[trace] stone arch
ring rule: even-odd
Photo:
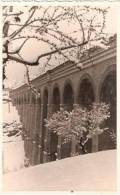
[[[95,100],[95,88],[94,83],[92,79],[89,74],[85,74],[81,77],[78,90],[78,104],[81,106],[89,108],[89,107]],[[87,152],[90,152],[88,153],[92,152],[92,141],[93,140],[89,139],[86,145]],[[85,135],[86,137],[86,132]]]
[[[40,105],[41,105],[41,90],[38,88],[37,90],[39,94],[36,98],[36,103]]]
[[[19,95],[17,98],[18,106],[21,104],[20,97]]]
[[[55,84],[53,88],[52,100],[53,106],[53,112],[59,111],[60,109],[60,90],[58,84]]]
[[[26,104],[27,99],[26,98],[26,93],[24,93],[23,96],[23,104]]]
[[[45,123],[44,119],[46,119],[48,115],[48,88],[45,87],[43,91],[42,101],[43,105],[42,104],[43,108],[42,123],[42,144],[41,142],[42,147],[42,151],[44,151],[45,147],[44,141],[45,141],[46,134],[46,130]],[[42,153],[41,161],[43,161],[43,155]]]
[[[109,75],[114,74],[116,77],[116,65],[112,65],[108,67],[107,67],[103,74],[102,74],[98,88],[98,92],[99,100],[100,102],[101,96],[101,90],[106,77]]]
[[[92,104],[95,100],[95,86],[93,81],[90,75],[89,74],[85,74],[81,77],[78,89],[78,98],[77,100],[78,104],[82,105],[80,106],[85,106],[87,107]]]
[[[23,115],[22,113],[23,117],[24,128],[25,126],[26,124],[24,123],[26,123],[25,119],[26,117],[26,113],[25,115],[26,111],[26,104],[27,102],[26,93],[23,93]],[[25,130],[26,129],[24,129],[24,130]]]
[[[59,111],[60,109],[60,93],[59,86],[56,82],[53,87],[52,94],[52,111],[53,113]],[[52,161],[56,160],[56,155],[55,155],[57,152],[58,138],[57,134],[51,131],[50,134],[50,152],[49,150],[50,154],[50,161]]]
[[[33,104],[33,106],[36,102],[36,98],[35,94],[31,93],[31,104]]]
[[[48,89],[46,87],[43,92],[43,118],[47,118],[47,114],[48,110],[47,108],[48,102]]]
[[[111,70],[106,69],[108,70],[104,73],[104,78],[103,76],[102,81],[99,90],[99,96],[100,102],[105,102],[105,103],[110,105],[110,118],[106,120],[106,122],[104,124],[105,127],[108,127],[109,131],[105,131],[104,133],[99,136],[99,142],[98,146],[99,150],[107,149],[111,149],[115,148],[115,144],[111,140],[109,132],[112,130],[114,130],[116,133],[116,72],[113,68],[113,70],[109,69]]]
[[[65,81],[64,85],[63,96],[63,100],[64,108],[65,110],[70,111],[73,109],[74,99],[74,92],[72,83],[70,79],[69,79]],[[64,158],[72,156],[71,155],[71,151],[72,143],[70,140],[70,142],[62,144],[61,149],[61,158]]]
[[[35,102],[33,102],[34,104],[34,114],[33,127],[34,131],[32,135],[32,137],[34,141],[32,156],[32,162],[34,162],[34,164],[38,164],[39,161],[40,163],[42,156],[39,158],[37,157],[40,155],[40,151],[38,145],[41,143],[40,140],[41,142],[40,137],[41,135],[39,134],[41,134],[40,129],[41,125],[40,127],[41,114],[41,91],[38,87],[37,90],[37,92],[40,93],[40,95],[36,94],[33,94],[35,99]],[[42,132],[44,130],[42,129],[41,129]]]
[[[22,97],[18,96],[18,103],[20,106],[21,102],[21,98]]]
[[[64,85],[63,98],[64,109],[68,111],[71,111],[73,109],[74,99],[74,93],[73,86],[71,80],[66,80]]]
[[[30,91],[28,91],[26,95],[26,103],[29,104],[30,104]]]
[[[19,94],[18,99],[18,113],[20,118],[21,124],[23,122],[22,119],[22,112],[23,108],[22,110],[23,106],[23,98],[21,94]]]
[[[20,108],[22,104],[22,100],[21,95],[18,95],[17,99],[18,105],[18,109],[20,112]]]

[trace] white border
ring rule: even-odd
[[[1,192],[3,193],[7,195],[8,194],[19,194],[23,193],[31,195],[32,194],[52,194],[58,194],[58,195],[62,193],[64,195],[75,194],[75,195],[79,194],[88,195],[109,195],[120,194],[120,153],[120,121],[119,123],[120,117],[120,76],[120,2],[100,2],[96,1],[92,2],[88,1],[79,3],[74,1],[75,2],[44,2],[27,2],[21,1],[23,2],[0,2],[1,3],[0,10],[0,32],[2,32],[2,19],[1,21],[2,15],[1,10],[1,6],[6,5],[20,6],[29,5],[52,5],[79,5],[77,4],[84,5],[94,5],[92,4],[100,6],[101,5],[115,5],[118,7],[117,16],[118,20],[117,23],[118,27],[117,32],[117,135],[118,133],[117,140],[117,147],[118,145],[117,154],[117,168],[118,178],[117,176],[118,187],[117,191],[77,191],[73,192],[63,191],[40,191],[36,191],[30,192],[32,191],[26,192],[28,191],[11,192]],[[3,33],[0,33],[0,57],[1,57],[2,54],[2,41],[1,34]],[[0,78],[0,93],[2,96],[2,83]],[[2,117],[2,112],[0,108],[0,120]],[[2,180],[2,176],[0,173],[0,184],[1,184]],[[2,156],[1,154],[0,165],[1,167],[2,161]],[[0,102],[2,108],[2,104],[1,99],[0,97]],[[2,145],[0,141],[0,148],[2,148]],[[0,64],[2,64],[2,62],[1,58],[0,59]],[[0,70],[0,75],[2,75],[1,68]],[[0,185],[0,187],[1,191],[2,191],[2,186]],[[0,129],[2,129],[1,127]]]

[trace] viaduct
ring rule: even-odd
[[[94,102],[98,102],[102,101],[105,102],[110,103],[110,108],[111,116],[109,122],[109,128],[116,130],[116,42],[114,38],[110,41],[110,46],[106,50],[99,48],[89,53],[90,56],[86,55],[81,58],[82,68],[81,70],[76,67],[74,62],[69,61],[49,71],[44,74],[33,80],[32,79],[32,83],[40,92],[40,97],[34,95],[26,84],[16,89],[10,91],[10,95],[13,103],[16,107],[20,116],[20,119],[24,127],[24,146],[26,155],[29,159],[31,165],[48,162],[56,159],[52,154],[57,153],[57,158],[60,159],[71,156],[75,155],[77,149],[75,140],[73,138],[72,142],[66,144],[62,144],[62,139],[61,137],[49,132],[45,127],[44,123],[44,119],[50,117],[51,114],[61,109],[72,110],[77,104],[82,105],[88,105]],[[89,152],[94,152],[102,150],[110,149],[115,148],[107,133],[103,133],[103,134],[99,136],[95,136],[88,144],[87,148]]]

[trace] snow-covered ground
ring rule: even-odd
[[[22,139],[21,136],[19,136],[15,138],[14,136],[13,140],[11,137],[11,141],[5,142],[4,141],[3,148],[3,172],[5,173],[13,171],[17,171],[22,168],[24,167],[24,144]]]
[[[24,143],[22,139],[21,132],[22,134],[22,126],[20,122],[20,118],[19,117],[18,112],[15,107],[16,106],[13,106],[9,98],[9,94],[3,94],[4,99],[3,104],[3,172],[5,173],[13,171],[16,171],[24,167],[24,161],[25,157],[24,148]]]
[[[83,190],[87,191],[88,190],[98,190],[115,191],[116,189],[116,150],[108,150],[110,151],[105,151],[73,157],[60,160],[44,164],[39,165],[25,169],[23,169],[17,172],[5,174],[3,177],[3,190],[7,191],[10,190],[14,191],[18,190],[22,191],[23,190],[32,191],[36,190],[38,191],[43,190],[47,191],[48,190]]]

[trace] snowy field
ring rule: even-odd
[[[68,158],[61,160],[48,163],[35,166],[20,170],[18,172],[14,172],[8,173],[3,176],[3,190],[6,191],[12,190],[13,191],[20,191],[24,190],[28,191],[53,190],[83,190],[81,191],[94,190],[115,191],[116,189],[116,150],[108,150],[110,151],[105,151],[89,154]]]

